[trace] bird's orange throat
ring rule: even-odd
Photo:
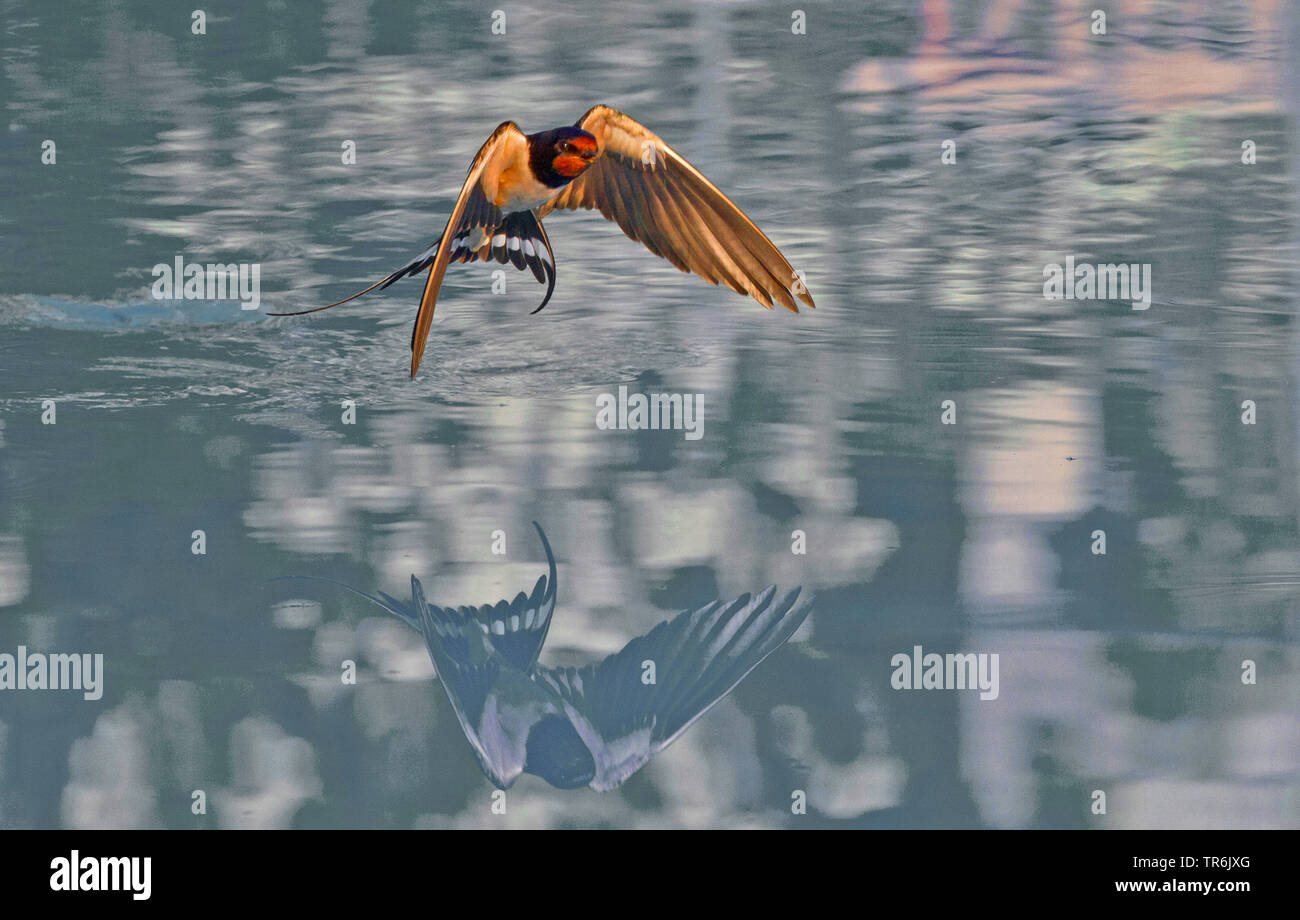
[[[553,161],[553,167],[556,173],[567,179],[573,179],[585,171],[592,161],[579,156],[571,155],[559,155]]]

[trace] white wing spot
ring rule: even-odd
[[[491,630],[493,634],[501,636],[505,634],[505,623],[501,620],[497,620],[492,623]]]
[[[509,627],[511,632],[518,632],[520,625],[520,619],[517,613],[510,616]]]
[[[497,234],[492,237],[491,244],[492,248],[499,248],[504,246],[506,238],[505,234]]]
[[[516,237],[511,237],[508,242],[508,249],[511,251],[518,251],[521,247],[521,243],[520,239]]]

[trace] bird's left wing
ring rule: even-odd
[[[669,145],[630,116],[602,104],[586,112],[576,125],[594,136],[601,154],[583,173],[537,211],[541,219],[554,209],[595,209],[620,226],[624,233],[683,271],[693,272],[708,281],[751,296],[770,309],[774,301],[797,313],[796,296],[811,308],[816,305],[788,260],[741,209]]]
[[[811,598],[798,605],[799,587],[777,598],[774,586],[752,598],[745,594],[725,604],[717,601],[664,622],[598,664],[581,668],[535,669],[534,680],[559,695],[567,705],[571,721],[595,756],[598,770],[592,788],[613,789],[648,761],[653,754],[672,743],[682,732],[733,689],[747,674],[791,636],[811,611]]]

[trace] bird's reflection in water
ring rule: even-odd
[[[564,790],[587,786],[600,791],[615,789],[731,691],[747,674],[791,637],[812,610],[811,597],[798,604],[799,586],[778,597],[775,586],[725,602],[718,600],[665,621],[599,663],[582,667],[549,668],[537,664],[556,605],[556,564],[542,527],[534,523],[546,553],[550,572],[539,578],[530,596],[520,592],[513,601],[474,607],[440,607],[428,603],[419,579],[411,577],[412,600],[408,604],[382,592],[372,595],[333,581],[380,606],[421,633],[455,714],[486,776],[499,788],[509,788],[522,773],[531,773]]]

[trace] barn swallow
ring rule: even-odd
[[[682,270],[750,296],[771,310],[774,301],[797,313],[796,297],[810,307],[816,306],[791,264],[740,208],[669,145],[630,116],[600,104],[584,114],[574,126],[525,135],[513,121],[502,122],[476,154],[441,237],[407,264],[359,293],[325,306],[275,316],[302,315],[334,307],[428,269],[428,275],[412,335],[411,378],[415,377],[423,355],[440,287],[449,262],[494,261],[527,270],[548,287],[537,313],[549,302],[556,282],[556,260],[541,220],[556,209],[594,209],[619,225],[626,235]]]
[[[485,775],[497,788],[508,789],[522,773],[533,773],[561,790],[587,786],[600,792],[614,789],[677,738],[793,634],[811,610],[811,598],[796,606],[798,587],[777,598],[774,585],[752,597],[747,593],[725,603],[718,601],[663,622],[599,663],[583,667],[550,668],[536,664],[556,605],[556,564],[542,528],[534,522],[547,555],[549,573],[539,578],[532,594],[478,607],[444,608],[428,604],[420,580],[411,576],[412,603],[404,603],[380,591],[375,596],[341,585],[392,613],[423,635],[431,658],[452,707]]]

